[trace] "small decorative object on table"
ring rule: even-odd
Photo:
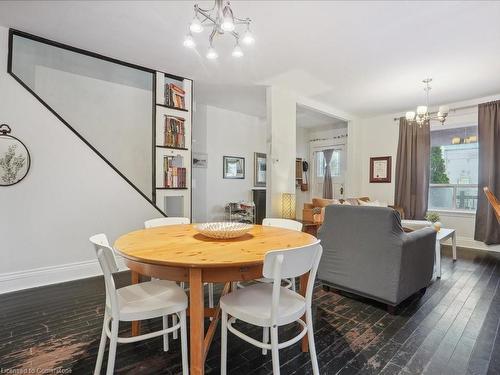
[[[0,186],[8,186],[16,184],[25,178],[30,168],[30,155],[28,150],[24,144],[18,139],[9,134],[11,133],[11,128],[6,124],[2,124],[0,127]]]
[[[216,222],[212,223],[208,223],[200,224],[195,227],[201,234],[207,237],[217,239],[230,239],[240,237],[247,233],[253,226],[249,224],[240,223],[222,222]]]
[[[232,222],[249,223],[247,224],[255,223],[255,206],[254,202],[247,202],[241,201],[239,202],[230,202],[225,206],[226,220]]]
[[[427,212],[425,219],[433,223],[434,227],[437,232],[439,232],[441,228],[441,223],[439,222],[440,218],[439,214],[435,212]]]

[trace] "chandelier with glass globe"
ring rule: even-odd
[[[417,106],[416,111],[410,111],[406,112],[406,120],[411,124],[416,124],[420,126],[426,125],[430,125],[430,120],[435,120],[441,122],[443,125],[449,113],[449,107],[444,105],[440,106],[437,113],[429,113],[429,93],[432,88],[429,83],[432,82],[432,78],[427,78],[422,81],[425,85],[424,90],[426,93],[426,104]]]
[[[250,45],[254,43],[254,37],[250,30],[251,19],[247,18],[239,18],[235,17],[229,1],[219,0],[215,0],[213,7],[209,9],[203,9],[197,4],[194,5],[194,17],[189,27],[189,31],[184,40],[184,46],[188,48],[195,48],[196,44],[192,34],[201,33],[205,27],[211,29],[209,37],[209,48],[205,56],[212,61],[218,58],[218,54],[214,46],[214,40],[216,36],[221,36],[225,34],[229,34],[233,36],[235,40],[235,44],[232,53],[233,57],[238,58],[243,56],[243,51],[240,45],[240,39],[243,44]],[[243,26],[244,30],[242,35],[236,30],[237,26]]]

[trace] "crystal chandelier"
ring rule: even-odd
[[[207,25],[211,30],[209,40],[210,46],[206,54],[207,58],[213,60],[218,58],[218,54],[214,47],[214,37],[223,35],[227,33],[233,36],[235,40],[235,45],[232,54],[233,57],[238,58],[243,56],[243,51],[239,43],[241,37],[242,44],[250,45],[254,43],[254,38],[250,30],[250,25],[251,21],[248,17],[243,19],[235,17],[231,8],[230,1],[225,2],[222,0],[215,0],[213,7],[209,9],[201,9],[198,4],[194,4],[194,17],[189,27],[189,31],[184,40],[184,46],[188,48],[195,48],[196,44],[193,37],[193,33],[201,33]],[[236,25],[247,25],[242,36],[236,31]]]
[[[444,124],[449,112],[448,106],[440,106],[437,113],[429,113],[429,93],[432,87],[429,85],[433,78],[427,78],[422,81],[425,85],[424,90],[426,93],[426,105],[421,105],[417,106],[416,112],[412,111],[406,112],[406,120],[411,124],[417,124],[420,126],[425,125],[429,125],[431,120],[436,120]]]

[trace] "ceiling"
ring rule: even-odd
[[[210,105],[217,107],[239,112],[253,116],[264,118],[267,112],[266,107],[266,90],[265,86],[257,85],[239,85],[213,84],[195,81],[194,92],[195,90],[195,100],[197,104]]]
[[[316,129],[321,128],[338,129],[347,127],[347,122],[343,120],[330,116],[324,114],[318,111],[302,106],[298,105],[296,112],[296,123],[297,127],[305,128],[309,129],[314,128]]]
[[[398,112],[413,108],[425,99],[420,81],[428,75],[434,78],[431,100],[435,104],[455,102],[500,93],[500,2],[464,1],[365,1],[348,2],[334,1],[232,1],[235,16],[252,18],[256,44],[245,50],[245,58],[236,60],[230,56],[233,40],[228,37],[215,41],[220,56],[217,62],[207,61],[204,55],[207,45],[207,32],[195,36],[200,52],[184,49],[182,41],[192,16],[192,1],[0,1],[0,25],[15,28],[123,60],[195,79],[200,84],[220,85],[219,90],[231,86],[278,85],[318,101],[361,116]],[[211,7],[212,1],[201,1],[200,6]]]

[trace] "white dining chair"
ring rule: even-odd
[[[297,221],[289,219],[275,218],[264,218],[262,224],[264,226],[278,227],[297,231],[301,232],[303,228],[303,224]],[[285,279],[288,288],[290,288],[295,291],[296,287],[295,277],[290,279]],[[257,281],[264,282],[270,282],[264,278]]]
[[[148,220],[144,222],[145,229],[158,227],[163,226],[185,224],[190,224],[190,219],[185,217],[162,217]],[[213,283],[205,283],[205,285],[208,285],[209,305],[210,309],[214,307],[214,292]],[[185,283],[181,281],[180,285],[184,290],[188,291],[189,289],[185,287]],[[173,335],[173,339],[177,339],[177,331],[174,331]],[[177,323],[175,314],[172,319],[174,325]],[[168,341],[168,335],[163,338]],[[168,326],[168,321],[165,321],[164,324]],[[165,344],[168,346],[168,343]]]
[[[148,228],[152,228],[162,226],[172,225],[185,224],[190,224],[190,219],[185,217],[164,217],[160,218],[157,218],[148,220],[144,222],[144,225],[146,229]]]
[[[261,225],[265,226],[278,227],[286,229],[295,230],[301,232],[303,227],[302,223],[294,220],[289,219],[273,218],[264,218]],[[285,283],[285,287],[290,288],[295,291],[296,289],[296,285],[295,278],[290,278],[292,279],[287,279],[283,280]],[[274,281],[271,279],[265,278],[261,278],[256,280],[254,280],[258,282],[271,283]],[[241,282],[237,282],[237,288],[243,288],[245,287]]]
[[[257,283],[235,291],[223,296],[220,301],[221,313],[221,375],[227,375],[227,330],[245,341],[264,350],[271,350],[272,354],[273,375],[280,375],[279,350],[287,347],[296,343],[307,334],[308,338],[313,374],[319,375],[319,371],[315,347],[311,308],[313,289],[318,266],[322,252],[322,248],[318,241],[313,244],[298,248],[270,251],[265,255],[263,273],[265,277],[273,279],[273,283]],[[268,336],[261,342],[236,329],[233,325],[237,319],[270,330],[270,345]],[[305,297],[292,290],[281,286],[281,279],[301,276],[309,271],[309,277]],[[280,343],[278,339],[278,327],[293,323],[298,322],[302,328],[301,332],[291,339]],[[305,314],[305,323],[301,318]]]
[[[94,375],[100,375],[107,339],[110,338],[107,368],[106,375],[113,375],[117,343],[130,343],[169,334],[180,329],[181,333],[181,350],[183,375],[189,375],[187,344],[186,311],[188,304],[186,293],[175,282],[160,280],[155,280],[132,285],[116,289],[113,274],[118,271],[113,249],[110,246],[105,234],[96,234],[89,239],[94,245],[97,257],[104,276],[106,295],[106,299],[103,326]],[[133,321],[164,317],[173,314],[177,316],[181,322],[169,328],[164,326],[162,330],[131,337],[118,337],[119,321]],[[166,352],[168,347],[163,346]]]

